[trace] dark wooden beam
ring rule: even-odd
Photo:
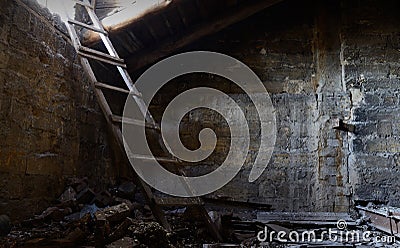
[[[163,12],[164,10],[169,8],[172,2],[170,1],[166,1],[158,4],[149,9],[145,10],[138,15],[126,20],[121,20],[121,22],[112,26],[108,26],[104,27],[107,32],[111,35],[117,35],[123,32],[127,32],[132,25],[136,24],[142,20],[145,16],[152,15],[156,15]],[[92,47],[97,44],[101,41],[100,37],[98,33],[91,31],[87,31],[82,42],[86,46]],[[120,12],[114,15],[114,19],[118,15],[125,15],[129,9]],[[181,1],[183,0],[178,0]]]
[[[205,22],[196,27],[185,32],[178,40],[175,38],[170,38],[158,44],[157,47],[151,47],[134,54],[128,58],[126,60],[129,72],[134,72],[144,67],[154,63],[163,58],[171,54],[177,50],[201,38],[218,32],[233,24],[241,21],[265,9],[284,0],[262,0],[257,2],[251,1],[245,2],[247,5],[239,5],[234,9],[228,13],[217,18],[212,21]]]

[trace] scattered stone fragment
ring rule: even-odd
[[[64,202],[75,201],[77,195],[75,190],[70,186],[69,186],[59,198],[60,203],[61,202]]]
[[[43,211],[42,214],[37,217],[37,219],[45,221],[60,221],[67,215],[71,214],[72,212],[73,211],[69,208],[64,209],[56,207],[50,207]]]
[[[101,221],[106,220],[110,222],[116,222],[120,221],[124,219],[130,215],[130,210],[129,206],[125,203],[123,203],[118,205],[106,208],[95,213],[95,217],[97,221]]]
[[[128,205],[131,210],[132,211],[138,209],[144,210],[143,209],[143,205],[136,202],[131,202],[130,200],[118,197],[117,196],[114,200],[115,205],[116,204],[120,204],[124,203]]]

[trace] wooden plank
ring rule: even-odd
[[[203,201],[202,202],[200,198],[187,198],[169,197],[156,197],[155,200],[156,204],[167,207],[170,206],[185,206],[202,205],[204,204]]]
[[[363,207],[359,206],[357,208],[361,214],[369,219],[370,221],[369,225],[374,227],[377,229],[399,238],[400,238],[400,229],[399,220],[397,216],[393,215],[393,212],[387,209],[371,209],[367,207]]]
[[[256,221],[263,223],[275,223],[303,225],[309,225],[332,226],[336,226],[339,220],[345,220],[348,226],[355,226],[356,223],[351,217],[348,213],[342,213],[320,212],[301,212],[297,213],[287,212],[258,212]]]
[[[266,224],[289,224],[293,225],[293,224],[297,225],[308,226],[337,226],[337,221],[319,221],[315,220],[311,221],[306,221],[286,220],[259,220],[257,219],[258,222]],[[352,221],[353,222],[346,222],[347,224],[347,226],[355,226],[357,225],[356,222]]]
[[[351,216],[347,213],[343,213],[321,212],[300,212],[296,213],[288,212],[260,212],[258,213],[257,214],[257,219],[264,220],[284,220],[307,221],[314,220],[319,221],[317,220],[324,221],[336,221],[341,220],[352,221],[352,220]]]
[[[68,19],[68,23],[83,27],[87,29],[91,30],[95,32],[102,33],[106,35],[108,35],[108,33],[106,31],[95,27],[78,21],[72,19]]]

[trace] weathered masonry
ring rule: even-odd
[[[207,197],[270,205],[275,211],[325,211],[345,212],[357,202],[378,202],[400,207],[399,133],[399,46],[400,22],[397,11],[400,3],[394,0],[374,1],[324,1],[318,4],[308,1],[286,0],[249,15],[243,15],[244,5],[227,4],[227,13],[218,17],[218,13],[205,13],[206,5],[199,11],[189,3],[176,9],[159,10],[164,19],[151,14],[123,29],[109,35],[118,51],[126,61],[132,77],[137,78],[148,66],[165,57],[185,51],[206,50],[227,54],[244,62],[260,77],[269,92],[276,110],[278,132],[275,150],[266,172],[254,183],[248,183],[247,178],[259,144],[259,125],[255,111],[246,95],[229,81],[207,74],[194,74],[175,79],[160,91],[153,103],[151,110],[155,118],[160,118],[165,107],[179,92],[198,86],[207,86],[219,89],[230,95],[245,111],[251,134],[251,149],[244,168],[230,184]],[[31,1],[5,0],[0,3],[0,193],[0,212],[18,219],[42,211],[60,194],[66,183],[66,178],[73,176],[89,176],[101,189],[121,177],[130,177],[130,170],[123,166],[86,76],[68,39],[65,27],[58,18]],[[219,165],[224,159],[229,148],[229,131],[225,121],[215,112],[199,109],[187,115],[181,126],[181,135],[184,144],[193,149],[198,147],[198,132],[205,127],[214,128],[219,138],[217,149],[201,166],[186,166],[191,174],[203,174]],[[355,131],[335,129],[338,121],[355,126]],[[211,32],[206,32],[201,28],[210,24],[219,24],[229,20],[231,25],[219,30],[217,25],[209,25]],[[165,17],[172,25],[163,27]],[[114,71],[106,71],[112,81]],[[182,18],[174,19],[177,10]]]

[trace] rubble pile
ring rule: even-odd
[[[128,181],[106,190],[97,190],[89,186],[88,179],[72,179],[55,204],[37,215],[12,226],[9,217],[0,215],[0,247],[104,247],[109,248],[132,247],[168,248],[181,247],[289,247],[296,248],[319,247],[400,247],[399,238],[400,209],[374,205],[358,206],[353,213],[311,212],[272,212],[263,208],[224,206],[209,203],[207,207],[213,211],[207,212],[226,243],[215,243],[201,218],[201,214],[195,206],[165,209],[166,216],[173,231],[167,231],[155,220],[150,209],[137,189],[135,184]],[[294,237],[303,237],[304,233],[308,239],[291,240]],[[368,240],[353,237],[363,237],[368,234]]]
[[[184,209],[180,210],[168,211],[168,216],[174,231],[169,233],[159,224],[155,220],[149,208],[138,193],[135,184],[128,181],[106,191],[97,192],[89,187],[88,179],[73,179],[58,199],[57,203],[32,218],[23,221],[17,224],[11,229],[10,220],[5,216],[0,216],[0,221],[4,220],[5,225],[0,225],[0,230],[5,237],[0,237],[0,247],[105,247],[186,247],[196,243],[200,243],[204,240],[212,240],[200,222],[186,219]]]

